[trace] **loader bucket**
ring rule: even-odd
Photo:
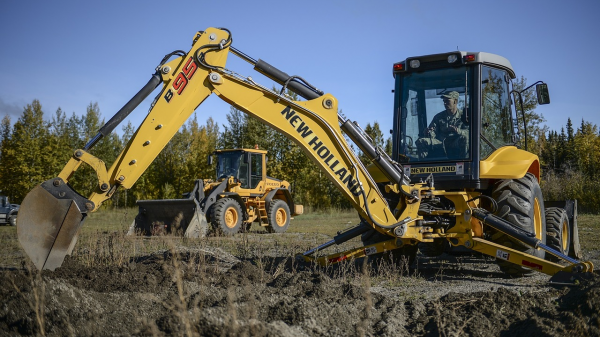
[[[180,235],[191,238],[205,237],[208,227],[206,216],[195,199],[191,198],[188,199],[143,200],[138,200],[139,212],[129,229],[128,235],[139,234],[149,236],[171,234]]]
[[[45,269],[53,270],[61,266],[66,255],[71,253],[76,241],[77,233],[86,215],[86,202],[93,208],[92,204],[73,190],[59,178],[55,178],[42,183],[29,192],[21,204],[17,222],[18,222],[17,233],[19,242],[36,267],[40,270]]]

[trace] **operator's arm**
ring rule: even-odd
[[[439,121],[440,115],[439,113],[434,116],[427,129],[425,129],[423,133],[425,138],[426,137],[436,138],[437,123],[438,119]]]
[[[469,135],[469,126],[462,122],[457,126],[457,133],[462,137],[468,137]]]

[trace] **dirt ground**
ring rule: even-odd
[[[434,258],[419,256],[411,267],[355,261],[328,268],[319,268],[276,254],[259,259],[239,258],[218,248],[177,247],[132,259],[121,266],[88,266],[71,257],[57,271],[30,272],[25,264],[20,268],[3,268],[0,272],[0,335],[99,336],[150,335],[251,336],[572,336],[600,336],[600,274],[575,286],[550,286],[546,275],[540,274],[520,279],[505,278],[491,258],[468,255],[444,255]],[[586,256],[597,262],[599,251],[591,251]]]

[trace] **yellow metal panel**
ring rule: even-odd
[[[377,183],[382,183],[389,182],[389,180],[381,170],[374,164],[367,165],[367,169],[369,173]]]
[[[539,160],[537,156],[526,151],[518,149],[513,146],[507,146],[499,149],[492,153],[486,160],[480,161],[480,178],[485,179],[515,179],[522,178],[527,172],[531,172],[539,178],[540,171],[539,166]]]
[[[489,241],[479,238],[473,238],[473,245],[472,249],[487,255],[538,271],[549,275],[553,275],[560,271],[571,272],[574,266],[581,266],[583,272],[593,272],[593,265],[589,262],[582,262],[577,265],[572,264],[565,266],[542,259]]]

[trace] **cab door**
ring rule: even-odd
[[[259,188],[259,192],[262,192],[264,188],[261,184],[260,188],[259,185],[264,179],[263,172],[264,174],[263,161],[263,154],[259,153],[252,153],[250,163],[251,161],[250,180],[250,189],[255,189]]]

